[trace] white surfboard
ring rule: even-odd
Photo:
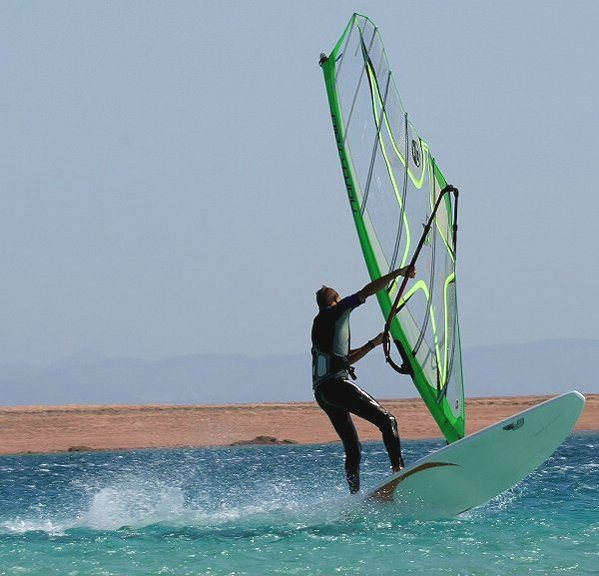
[[[552,455],[572,430],[583,408],[585,397],[575,390],[544,402],[466,437],[430,454],[391,477],[366,495],[366,500],[382,500],[393,503],[399,515],[422,518],[455,516],[487,501],[511,487],[537,468]]]

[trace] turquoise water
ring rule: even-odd
[[[381,575],[402,574],[442,575],[599,574],[599,434],[576,434],[539,470],[505,494],[459,518],[425,522],[396,518],[384,504],[359,512],[346,494],[340,445],[250,447],[166,450],[0,457],[0,575],[266,575]],[[368,487],[383,479],[387,472],[386,456],[379,442],[364,445],[363,486]],[[408,463],[443,445],[440,441],[405,441],[405,455]]]

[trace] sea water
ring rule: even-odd
[[[599,434],[573,434],[542,467],[506,493],[460,517],[433,521],[402,520],[383,504],[361,510],[346,492],[342,463],[343,456],[340,444],[300,446],[236,447],[9,456],[0,457],[0,575],[239,575],[442,575],[599,574]],[[388,464],[381,443],[364,444],[362,486],[371,487],[388,475]],[[404,454],[408,463],[443,445],[441,441],[405,441]]]

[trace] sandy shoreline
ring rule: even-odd
[[[229,445],[235,442],[250,440],[262,435],[305,444],[339,441],[324,413],[313,402],[299,403],[223,405],[61,406],[25,406],[0,408],[0,454],[37,453],[61,452],[76,449],[110,450],[121,449]],[[518,397],[474,398],[467,401],[468,434],[545,400],[549,396],[523,396]],[[441,437],[437,427],[420,399],[382,400],[384,406],[397,417],[402,438],[413,439]],[[576,427],[577,430],[599,430],[599,394],[587,395],[586,406]],[[379,431],[373,426],[356,418],[356,424],[362,441],[381,439]]]

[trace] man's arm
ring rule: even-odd
[[[415,268],[407,266],[395,270],[373,281],[368,284],[357,293],[362,302],[366,300],[370,296],[375,294],[386,287],[390,282],[399,276],[407,276],[411,278],[415,277]]]
[[[374,338],[361,347],[353,350],[350,350],[349,355],[349,363],[352,364],[356,362],[362,358],[372,350],[383,342],[383,333],[381,332]]]

